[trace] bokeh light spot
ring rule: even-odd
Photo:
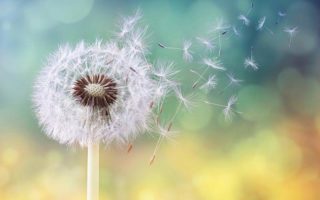
[[[58,21],[65,23],[73,23],[78,21],[86,17],[90,12],[93,6],[94,2],[94,0],[68,0],[67,2],[63,0],[57,0],[53,1],[51,0],[47,0],[45,1],[47,10],[50,16]]]

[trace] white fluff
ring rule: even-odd
[[[143,40],[145,29],[136,28],[137,20],[141,18],[138,12],[133,18],[125,18],[119,33],[115,39],[105,43],[98,41],[93,44],[78,43],[74,49],[67,45],[61,47],[53,54],[49,57],[46,65],[39,75],[36,81],[33,96],[34,107],[39,121],[47,135],[61,143],[66,144],[79,144],[82,146],[87,146],[89,142],[101,142],[108,144],[113,142],[122,143],[127,143],[134,139],[138,134],[155,129],[154,114],[153,110],[166,96],[171,91],[176,90],[177,85],[167,80],[172,73],[166,74],[165,66],[161,65],[164,77],[159,77],[159,73],[145,58],[146,49]],[[94,109],[89,106],[85,106],[76,101],[72,94],[72,89],[76,80],[87,74],[103,74],[113,79],[117,84],[118,94],[116,102],[110,106],[110,121],[107,120],[101,109]],[[170,69],[172,65],[167,65]]]

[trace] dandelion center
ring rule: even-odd
[[[102,74],[98,74],[100,75],[87,75],[76,80],[73,87],[73,95],[82,105],[87,106],[102,108],[107,108],[116,101],[118,92],[116,85],[116,82],[112,79]]]
[[[99,84],[89,84],[84,88],[88,93],[90,95],[96,97],[103,97],[105,93],[105,90],[103,86]]]

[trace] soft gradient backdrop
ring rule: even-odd
[[[221,113],[221,109],[203,104],[198,105],[191,113],[182,112],[174,124],[174,129],[179,131],[175,140],[163,142],[152,167],[148,163],[154,149],[157,138],[149,135],[139,138],[130,154],[126,153],[126,147],[101,149],[100,199],[135,200],[300,200],[320,200],[320,59],[319,36],[320,5],[318,1],[288,0],[255,0],[250,19],[256,21],[263,16],[267,16],[267,26],[274,32],[274,36],[265,30],[258,33],[254,27],[246,29],[240,38],[231,36],[223,44],[222,61],[245,81],[238,90],[239,100],[236,108],[244,114],[235,117],[232,122],[226,122]],[[208,32],[218,18],[224,18],[227,22],[234,23],[238,15],[247,11],[251,5],[251,0],[132,0],[128,1],[118,0],[0,0],[0,200],[84,200],[86,188],[86,151],[80,148],[62,146],[49,139],[41,132],[32,110],[31,98],[33,82],[47,56],[61,44],[68,42],[73,45],[80,40],[94,42],[96,38],[108,40],[114,33],[120,17],[131,14],[138,8],[144,13],[143,23],[149,25],[150,34],[147,41],[152,53],[150,60],[160,59],[174,60],[178,68],[187,65],[182,60],[179,52],[167,51],[158,47],[157,41],[180,47],[184,39],[192,39]],[[244,58],[249,55],[251,46],[254,46],[254,55],[261,68],[256,72],[244,69],[243,62]],[[298,31],[289,49],[289,36],[282,30],[286,27],[298,26]],[[224,100],[223,94],[209,93],[208,98],[218,102]],[[279,11],[287,12],[287,16],[276,25]]]

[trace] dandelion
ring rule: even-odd
[[[239,15],[238,18],[241,22],[242,21],[244,25],[249,26],[250,24],[250,20],[244,15]]]
[[[289,34],[289,49],[291,47],[292,41],[292,40],[294,36],[297,32],[298,27],[295,27],[291,28],[285,28],[284,31],[285,32]]]
[[[147,106],[151,101],[155,101],[154,96],[154,92],[158,88],[158,83],[150,77],[149,64],[141,56],[133,56],[131,50],[127,47],[120,50],[111,44],[104,44],[97,42],[91,45],[79,44],[74,50],[67,46],[61,48],[50,58],[48,63],[40,75],[35,86],[34,101],[39,120],[48,136],[53,138],[64,144],[79,144],[86,147],[89,143],[96,143],[100,140],[107,144],[112,142],[125,143],[134,138],[139,131],[149,129],[147,121],[150,117],[151,111]]]
[[[140,134],[156,128],[157,124],[154,120],[154,113],[157,106],[150,105],[162,105],[165,98],[172,91],[179,91],[178,86],[171,78],[179,71],[172,70],[172,65],[162,65],[156,70],[152,70],[156,67],[149,63],[145,56],[147,50],[143,40],[146,29],[134,27],[140,18],[139,12],[133,17],[125,18],[119,32],[114,39],[107,42],[97,41],[93,44],[79,43],[73,48],[67,45],[61,47],[49,57],[47,63],[36,80],[33,96],[33,101],[37,117],[45,133],[51,138],[63,144],[84,146],[88,148],[88,166],[87,195],[88,199],[96,198],[98,194],[99,160],[99,142],[108,145],[112,143],[129,144]],[[180,93],[176,92],[178,100],[185,106],[189,106],[190,102]]]
[[[185,61],[190,62],[192,61],[193,57],[191,51],[190,53],[190,48],[192,44],[190,41],[184,41],[182,51],[183,49],[183,57]]]
[[[264,26],[266,19],[265,15],[264,17],[261,18],[258,23],[257,30],[261,30]]]
[[[217,70],[225,71],[227,69],[223,67],[221,62],[217,59],[213,59],[205,58],[203,59],[203,63],[207,66]]]

